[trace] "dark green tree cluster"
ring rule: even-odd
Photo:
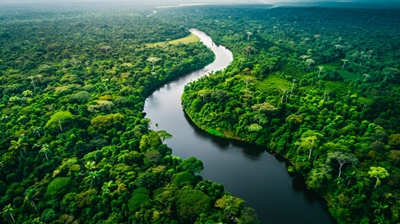
[[[235,58],[231,65],[222,72],[212,73],[188,84],[182,97],[184,110],[199,127],[214,135],[241,140],[264,146],[286,157],[290,162],[289,171],[297,171],[305,177],[307,187],[316,191],[325,198],[332,216],[340,223],[399,223],[400,201],[400,159],[400,100],[400,55],[398,51],[400,45],[398,19],[399,10],[315,8],[278,8],[268,9],[262,6],[215,7],[205,6],[191,21],[197,27],[210,34],[213,39],[233,50]],[[185,8],[186,15],[200,8]]]
[[[173,136],[163,130],[149,130],[150,119],[144,118],[143,109],[145,97],[157,86],[174,77],[204,66],[213,60],[213,53],[200,43],[170,45],[166,44],[161,47],[148,47],[146,43],[186,36],[190,32],[175,23],[147,16],[139,11],[107,12],[100,11],[75,13],[67,10],[47,13],[29,10],[17,15],[5,12],[0,26],[0,91],[1,95],[0,104],[0,205],[2,217],[6,223],[213,223],[227,223],[231,221],[246,223],[258,223],[254,210],[243,207],[244,201],[225,192],[222,185],[201,178],[198,174],[203,168],[202,162],[194,158],[182,159],[171,154],[172,150],[162,142]]]

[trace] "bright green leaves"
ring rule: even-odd
[[[306,151],[308,150],[309,152],[308,156],[308,160],[310,160],[313,149],[314,149],[318,147],[320,142],[323,137],[323,135],[317,132],[310,130],[308,130],[302,134],[299,141],[295,143],[299,150]]]
[[[243,199],[238,198],[231,195],[224,195],[224,196],[216,201],[215,206],[216,207],[221,208],[224,212],[225,215],[230,218],[239,215],[241,210],[243,209],[243,206],[245,202]]]
[[[374,188],[374,189],[379,185],[381,184],[381,179],[383,179],[389,176],[389,174],[387,170],[384,168],[379,166],[377,167],[370,167],[370,171],[368,171],[369,176],[372,178],[376,178],[376,182]]]
[[[119,113],[114,113],[116,114],[99,115],[97,116],[91,120],[91,124],[95,129],[99,129],[111,127],[111,126],[116,125],[122,121],[124,117],[125,116]]]
[[[53,129],[60,128],[61,133],[63,131],[62,127],[62,123],[63,124],[74,118],[74,116],[68,111],[60,111],[55,113],[51,116],[50,120],[48,120],[45,126],[46,128]]]
[[[315,167],[309,172],[308,177],[306,181],[307,187],[313,189],[317,189],[323,186],[323,181],[326,180],[331,180],[332,178],[331,174],[329,173],[333,170],[332,169],[329,165],[323,164],[321,164],[317,167]]]

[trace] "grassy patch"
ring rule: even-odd
[[[338,65],[335,63],[331,63],[327,64],[322,64],[317,66],[322,66],[324,67],[323,70],[333,70],[338,68]]]
[[[221,137],[225,137],[224,133],[213,128],[209,128],[207,131],[209,133],[213,135]]]
[[[291,89],[291,82],[279,77],[275,74],[271,74],[265,79],[256,83],[255,86],[258,91],[265,93],[269,95],[275,95],[277,92],[280,96],[281,92],[281,89],[285,89],[287,90]]]
[[[355,73],[350,72],[343,70],[338,70],[337,72],[346,80],[354,80],[359,79],[357,78],[363,79],[363,76]]]
[[[186,37],[169,41],[167,41],[152,43],[146,44],[146,47],[154,47],[163,46],[169,44],[176,45],[181,43],[182,44],[187,44],[195,42],[198,42],[200,40],[199,37],[193,34],[191,34],[187,36]]]
[[[325,85],[325,89],[329,90],[329,92],[335,92],[341,95],[347,95],[349,89],[351,89],[351,87],[346,84],[342,82],[336,81],[327,81],[323,84]]]

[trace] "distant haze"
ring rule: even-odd
[[[258,3],[269,4],[279,6],[284,5],[288,6],[292,5],[297,6],[318,5],[324,6],[343,6],[345,7],[349,5],[353,6],[356,5],[370,5],[386,7],[400,7],[400,0],[316,0],[312,1],[308,0],[251,0],[247,1],[243,0],[114,0],[116,1],[110,0],[1,0],[0,4],[25,4],[48,3],[54,4],[61,3],[63,4],[68,3],[97,3],[95,2],[104,3],[125,3],[145,5],[176,5],[183,4],[192,3],[229,4],[251,4]]]

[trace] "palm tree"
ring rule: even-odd
[[[13,209],[11,206],[11,204],[9,204],[3,208],[3,212],[5,213],[9,213],[9,214],[11,217],[14,223],[15,221],[15,220],[12,213]]]
[[[344,59],[340,59],[343,61],[342,71],[343,70],[345,65],[348,60]]]
[[[114,187],[114,184],[112,180],[110,180],[110,181],[104,184],[103,183],[102,191],[108,193],[112,190],[110,189]]]
[[[95,161],[87,161],[85,165],[85,167],[89,170],[93,170],[95,167]]]
[[[249,41],[250,36],[254,33],[251,32],[247,32],[248,37],[247,40]]]
[[[281,103],[283,103],[284,96],[286,91],[285,89],[281,89],[283,92],[282,96]]]
[[[50,152],[49,145],[47,144],[43,144],[40,150],[39,149],[39,153],[41,153],[45,154],[46,159],[49,160],[48,157],[48,153]]]
[[[316,67],[319,69],[318,77],[320,77],[320,74],[322,70],[324,67],[325,66],[320,66]]]
[[[31,79],[31,82],[35,90],[34,76],[30,76],[27,78]]]
[[[34,207],[36,212],[37,212],[37,210],[36,206],[34,202],[36,195],[37,197],[37,192],[35,188],[30,188],[26,190],[24,194],[25,196],[24,202],[25,201],[30,201],[32,206]]]
[[[293,78],[292,83],[291,93],[293,93],[294,84],[296,81],[296,79],[294,79]]]
[[[100,175],[98,171],[91,171],[90,173],[89,171],[88,178],[88,182],[89,180],[91,185],[93,188],[96,184],[97,180],[99,180],[99,177]]]
[[[23,157],[21,150],[25,150],[25,149],[28,144],[24,142],[24,139],[23,138],[19,138],[18,141],[12,140],[11,141],[11,147],[10,145],[9,150],[15,150],[13,151],[19,150],[21,156]]]
[[[41,129],[40,127],[33,127],[31,128],[32,132],[32,133],[37,134],[39,138],[41,137],[40,133]]]

